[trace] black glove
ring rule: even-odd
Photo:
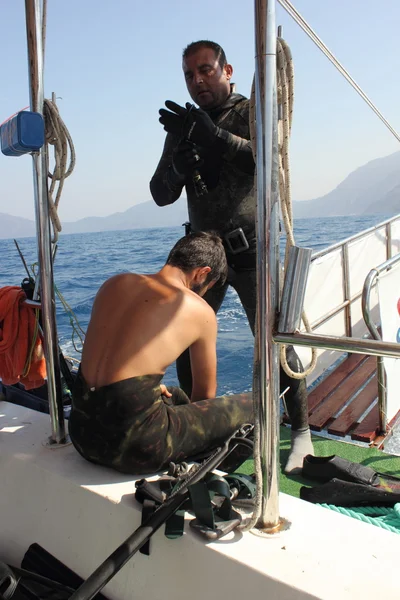
[[[172,159],[172,167],[176,175],[181,177],[191,175],[195,169],[201,167],[204,162],[199,155],[197,147],[193,144],[184,140],[174,149]]]
[[[166,101],[165,106],[171,110],[160,109],[160,122],[166,131],[203,147],[208,148],[214,145],[217,139],[219,129],[206,112],[200,109],[196,109],[192,104],[186,102],[186,109],[171,101]]]

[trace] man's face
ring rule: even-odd
[[[193,101],[197,103],[200,108],[208,110],[215,108],[223,104],[230,94],[230,81],[233,70],[231,65],[227,64],[222,68],[213,49],[207,48],[201,48],[183,60],[183,70],[188,91]]]

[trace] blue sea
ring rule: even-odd
[[[77,317],[82,328],[86,330],[90,317],[92,306],[97,290],[106,279],[115,274],[128,271],[143,273],[155,272],[162,267],[172,246],[184,233],[182,227],[61,235],[55,261],[55,284]],[[250,390],[252,381],[253,338],[245,315],[235,291],[230,288],[225,301],[218,315],[218,394],[237,393]],[[384,220],[381,216],[335,217],[323,219],[299,219],[295,224],[295,235],[297,244],[317,251],[355,234]],[[0,240],[0,287],[7,285],[19,285],[26,274],[12,239]],[[67,355],[80,358],[72,343],[70,317],[57,299],[57,314],[58,334],[62,348]],[[36,260],[36,242],[34,238],[23,238],[17,240],[29,268]],[[177,384],[175,368],[171,366],[166,374],[165,384]]]

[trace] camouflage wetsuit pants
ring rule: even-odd
[[[204,298],[217,313],[224,299],[229,283],[236,290],[246,313],[250,327],[254,336],[256,315],[256,272],[255,268],[230,269],[229,282],[222,287],[215,287],[207,292]],[[289,388],[285,395],[285,399],[293,430],[307,429],[308,425],[308,412],[307,391],[305,379],[299,380],[291,378],[280,368],[280,386],[281,392]],[[185,351],[177,360],[177,372],[180,386],[187,394],[191,394],[192,382],[189,351]],[[287,346],[287,361],[293,371],[302,371],[302,366],[299,358],[292,346]],[[232,264],[235,257],[228,256],[228,263]]]
[[[228,396],[192,403],[180,388],[168,387],[173,398],[166,398],[161,395],[160,384],[163,375],[148,375],[126,379],[97,389],[89,388],[79,371],[73,393],[72,409],[69,424],[69,433],[74,446],[85,459],[130,474],[141,474],[154,472],[168,468],[169,463],[187,460],[218,446],[242,425],[253,421],[251,395]]]

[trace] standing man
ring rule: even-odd
[[[162,156],[150,183],[151,194],[159,207],[171,204],[179,198],[185,186],[190,224],[193,231],[216,230],[223,239],[230,272],[229,281],[221,288],[208,291],[204,298],[216,312],[221,306],[229,283],[237,291],[253,333],[255,328],[256,306],[256,201],[254,187],[254,163],[250,139],[249,118],[249,100],[235,92],[231,80],[233,71],[221,46],[211,41],[202,40],[188,45],[183,52],[182,66],[189,94],[199,109],[188,103],[183,107],[171,101],[165,102],[167,109],[160,109],[160,121],[167,133]],[[293,473],[301,469],[304,456],[313,452],[308,421],[306,381],[290,379],[281,368],[281,391],[290,388],[286,396],[286,402],[292,425],[292,446],[285,472]],[[182,388],[187,392],[191,389],[190,357],[186,351],[177,361],[178,377]],[[301,362],[290,345],[287,349],[288,362],[293,371],[301,371]]]

